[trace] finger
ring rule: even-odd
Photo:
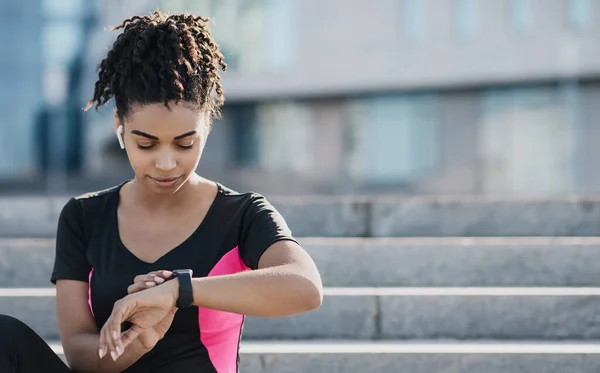
[[[118,335],[116,339],[114,336],[113,328],[108,325],[107,326],[105,333],[105,337],[104,337],[107,342],[108,350],[113,361],[116,361],[121,354],[122,350],[118,343]]]
[[[152,281],[147,281],[149,282],[138,282],[133,284],[129,286],[127,290],[128,294],[132,294],[143,290],[149,288],[156,286],[156,282]]]
[[[116,354],[116,358],[112,358],[115,360],[120,356],[122,355],[123,351],[123,347],[121,341],[121,331],[120,324],[115,326],[115,322],[111,322],[110,332],[109,336],[114,346],[114,351]]]
[[[121,329],[121,324],[123,320],[124,310],[127,306],[123,299],[115,302],[112,313],[108,319],[105,324],[108,342],[109,347],[113,360],[116,360],[123,352],[123,348],[120,343]]]
[[[122,346],[123,350],[127,348],[141,333],[141,332],[138,327],[135,325],[134,326],[123,333],[122,334],[120,340],[120,345]]]
[[[110,353],[111,349],[110,344],[107,338],[107,335],[106,330],[107,332],[106,324],[105,324],[102,329],[100,334],[101,344],[103,346],[104,354],[105,356],[106,354],[110,355]]]
[[[107,354],[108,348],[105,341],[104,340],[104,328],[100,331],[99,344],[99,355],[100,359],[105,358],[103,357]]]
[[[107,354],[109,354],[113,360],[116,360],[117,356],[116,352],[116,348],[114,344],[113,340],[110,336],[110,328],[108,323],[104,325],[102,332],[102,338],[103,342],[106,347]]]
[[[152,271],[147,274],[147,275],[152,276],[161,276],[161,272],[163,272],[159,270],[157,271]]]
[[[160,276],[157,274],[148,273],[150,274],[145,274],[136,276],[133,281],[134,283],[147,282],[155,282],[160,283],[164,282],[165,279]]]
[[[109,338],[109,331],[108,324],[105,324],[102,329],[100,335],[101,344],[103,352],[103,356],[109,354],[115,361],[116,357],[116,351],[113,343],[112,342],[111,338]]]
[[[166,279],[160,274],[160,271],[156,271],[143,275],[139,275],[134,278],[134,283],[141,282],[156,282],[154,283],[159,284],[164,283]]]
[[[171,272],[173,271],[164,270],[160,270],[162,271],[156,271],[159,273],[156,275],[160,276],[166,280],[171,278],[173,273]]]
[[[172,276],[172,271],[164,270],[160,270],[156,271],[153,271],[148,273],[148,275],[157,277],[159,279],[163,280],[163,281],[171,278]]]

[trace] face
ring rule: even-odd
[[[171,112],[162,103],[135,107],[124,123],[124,142],[128,157],[135,174],[136,181],[153,191],[162,194],[172,194],[181,188],[195,171],[201,157],[208,132],[207,119],[205,115],[182,104],[170,104]],[[115,117],[115,130],[120,123]]]

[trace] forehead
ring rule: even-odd
[[[171,111],[161,103],[134,107],[126,121],[126,128],[129,130],[138,130],[160,137],[173,137],[192,130],[203,131],[206,127],[206,116],[199,111],[185,105],[170,103]]]

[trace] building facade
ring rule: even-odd
[[[600,109],[600,6],[591,0],[320,0],[157,0],[134,2],[101,1],[96,8],[97,24],[85,48],[80,100],[82,107],[91,94],[96,75],[94,69],[115,36],[101,28],[116,23],[133,14],[158,9],[174,12],[187,11],[214,17],[213,33],[223,50],[230,68],[223,78],[227,104],[209,139],[199,172],[240,189],[253,189],[275,194],[298,193],[345,193],[540,194],[595,193],[600,191],[600,168],[596,162],[600,141]],[[130,171],[125,156],[116,146],[110,109],[83,114],[81,166],[76,171],[84,178],[123,177]]]

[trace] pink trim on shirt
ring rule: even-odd
[[[239,314],[232,313],[203,308],[199,308],[199,316],[198,316],[201,341],[207,350],[212,363],[218,373],[237,373],[237,358],[239,350],[239,343],[244,316]],[[239,254],[238,246],[236,247],[223,256],[220,260],[210,272],[208,276],[217,276],[238,273],[249,269],[243,262]]]
[[[94,268],[92,268],[89,274],[88,279],[88,304],[90,308],[90,311],[95,318],[92,305],[91,294],[91,284]]]

